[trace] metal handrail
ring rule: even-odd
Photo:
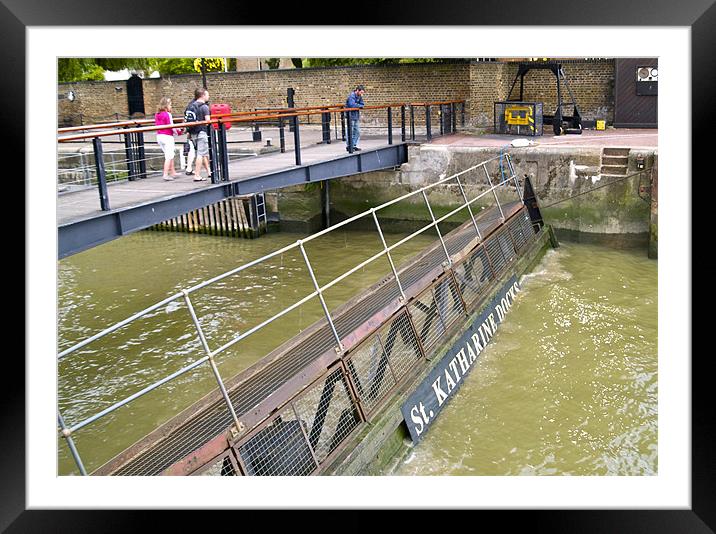
[[[306,243],[349,224],[357,220],[412,196],[420,194],[430,189],[480,167],[499,158],[499,156],[495,156],[476,165],[427,185],[346,219],[330,227],[310,235],[302,240],[297,241],[259,258],[181,291],[153,305],[65,350],[58,354],[58,360],[94,341],[123,327],[135,320],[164,306],[173,301],[183,297],[184,292],[192,293],[196,291],[291,250],[298,247],[300,242]],[[388,248],[390,250],[425,231],[437,223],[431,223],[417,231]],[[491,187],[464,205],[460,206],[459,210],[467,207],[483,196],[500,186],[513,177]],[[440,222],[448,217],[444,216],[436,221]],[[449,215],[455,214],[452,211]],[[314,292],[313,296],[318,293]]]
[[[261,120],[299,116],[319,115],[328,112],[339,112],[398,108],[402,106],[421,106],[444,105],[464,102],[464,100],[429,102],[417,103],[396,103],[366,106],[359,108],[349,108],[340,104],[321,106],[314,106],[298,108],[281,108],[274,110],[264,110],[244,111],[213,115],[211,121],[200,121],[189,123],[185,123],[182,118],[178,118],[174,124],[180,124],[184,127],[198,125],[217,124],[223,122],[253,122]],[[57,142],[66,142],[102,136],[116,135],[166,129],[168,125],[154,126],[145,126],[133,128],[126,128],[127,126],[154,123],[152,119],[130,121],[63,128],[58,129],[58,133],[63,133],[87,130],[104,129],[113,127],[122,129],[115,131],[74,135],[63,137],[58,137]]]
[[[509,176],[497,184],[492,183],[485,165],[501,156],[495,156],[464,170],[391,200],[271,253],[210,279],[183,290],[121,321],[59,353],[58,361],[83,347],[176,300],[184,298],[206,355],[199,359],[85,419],[67,428],[58,407],[58,419],[63,437],[67,440],[68,446],[82,474],[87,474],[71,437],[72,433],[88,425],[119,408],[208,361],[211,365],[221,393],[236,425],[240,424],[214,360],[215,356],[315,297],[319,296],[326,319],[332,330],[339,349],[344,349],[324,299],[322,293],[385,254],[390,258],[390,252],[411,239],[433,227],[438,228],[439,223],[467,208],[476,230],[478,240],[482,240],[476,221],[470,206],[485,195],[493,192],[498,208],[502,211],[495,189],[513,180],[519,191],[519,182],[516,175]],[[296,248],[300,249],[315,288],[313,292],[214,350],[210,348],[194,311],[189,297],[191,293],[234,274]],[[369,215],[374,219],[383,244],[383,250],[360,263],[322,286],[318,283],[303,244]],[[382,209],[416,195],[422,195],[430,213],[432,222],[428,224],[390,246],[386,245],[376,213]],[[430,189],[456,178],[466,202],[439,218],[434,217],[426,192]],[[489,188],[468,201],[458,177],[481,167],[484,169],[489,182]],[[400,292],[404,295],[398,272],[390,259],[391,266]],[[438,229],[441,244],[450,263],[451,258]],[[508,153],[506,154],[510,169],[514,172]]]

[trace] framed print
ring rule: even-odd
[[[158,4],[142,6],[141,14],[128,4],[105,5],[78,0],[69,3],[2,1],[4,46],[0,49],[6,73],[6,102],[2,120],[14,126],[23,125],[28,174],[25,176],[26,293],[27,312],[24,383],[18,378],[23,371],[8,371],[0,465],[3,472],[0,526],[10,532],[41,531],[47,528],[61,531],[131,529],[137,522],[151,521],[145,513],[130,516],[124,510],[137,508],[182,509],[322,508],[407,508],[412,514],[422,509],[523,509],[528,511],[511,515],[528,529],[538,525],[541,531],[580,532],[714,532],[716,515],[711,504],[714,499],[713,411],[705,382],[709,378],[704,352],[692,351],[692,193],[707,177],[694,184],[690,176],[708,174],[699,163],[707,153],[708,126],[714,114],[710,100],[714,90],[713,58],[716,8],[707,1],[684,6],[653,5],[642,1],[625,5],[622,2],[560,2],[550,7],[510,3],[509,13],[503,4],[490,3],[472,7],[457,3],[404,7],[363,5],[354,6],[361,13],[359,24],[313,26],[310,7],[301,7],[303,17],[281,16],[275,20],[287,26],[266,26],[265,6],[241,4],[228,11],[221,3],[202,3],[201,10],[207,20],[187,21],[186,13],[192,12],[193,3],[174,3],[168,12]],[[293,474],[348,474],[350,470],[330,472],[326,466],[349,454],[336,436],[367,439],[374,416],[389,404],[389,396],[401,390],[402,378],[418,379],[419,369],[403,353],[391,353],[396,342],[402,352],[411,347],[406,331],[428,333],[414,338],[414,353],[427,355],[433,342],[431,320],[426,319],[434,307],[439,315],[444,305],[462,309],[470,318],[469,297],[465,292],[467,264],[471,270],[476,256],[451,258],[436,220],[446,213],[431,211],[427,193],[422,194],[450,264],[436,270],[430,284],[410,292],[410,288],[398,287],[403,298],[422,311],[411,317],[412,308],[382,308],[371,323],[369,337],[342,335],[331,321],[332,306],[322,299],[325,280],[313,274],[306,249],[310,240],[301,237],[296,248],[311,273],[317,313],[325,315],[338,347],[348,354],[340,364],[327,357],[294,381],[299,391],[290,401],[261,404],[262,412],[253,419],[231,413],[239,433],[232,453],[229,448],[204,452],[211,461],[199,468],[187,461],[179,467],[170,462],[158,472],[135,472],[138,474],[202,474],[215,470],[270,475],[229,480],[208,477],[79,477],[73,451],[64,448],[60,459],[47,451],[67,443],[57,439],[58,390],[55,366],[57,365],[58,258],[76,253],[59,236],[57,189],[50,179],[42,179],[56,164],[46,153],[57,146],[57,128],[74,128],[68,113],[59,124],[60,108],[82,95],[74,86],[58,90],[57,57],[305,56],[307,58],[408,57],[466,58],[463,74],[478,60],[524,56],[588,59],[596,70],[603,59],[641,58],[617,73],[612,84],[603,89],[618,101],[617,107],[602,113],[623,127],[657,128],[657,109],[629,112],[657,94],[661,129],[649,150],[658,152],[662,177],[662,230],[658,273],[658,439],[652,451],[659,459],[637,474],[605,468],[603,473],[613,476],[421,476],[430,473],[404,469],[398,473],[406,476],[364,477],[296,477]],[[249,119],[259,117],[262,120],[281,118],[273,101],[254,100],[239,92],[231,104],[211,105],[211,114],[254,113],[243,119],[234,115],[234,132],[227,133],[219,123],[214,134],[209,127],[207,153],[221,154],[222,135],[236,135],[242,119],[253,137],[250,141],[267,152],[284,152],[284,141],[294,165],[306,169],[299,179],[272,168],[271,181],[250,190],[246,181],[231,194],[249,196],[282,180],[281,185],[304,185],[310,193],[322,188],[316,176],[333,173],[337,178],[351,173],[395,170],[405,163],[394,148],[370,157],[372,128],[387,136],[388,144],[402,145],[412,126],[421,132],[413,147],[450,131],[459,120],[459,102],[442,102],[441,85],[453,82],[437,75],[428,78],[435,86],[432,129],[428,104],[417,119],[410,116],[411,107],[402,110],[398,99],[370,100],[372,94],[390,95],[373,85],[331,78],[330,65],[325,68],[324,77],[306,83],[297,93],[297,104],[285,107],[295,113],[315,114],[315,144],[341,151],[329,160],[334,163],[314,167],[309,152],[301,146],[298,119],[275,133],[260,133]],[[536,99],[512,97],[510,92],[485,105],[483,126],[496,131],[502,127],[508,140],[521,135],[537,118],[542,129],[530,138],[544,144],[545,133],[570,139],[580,120],[594,123],[584,137],[599,131],[601,115],[574,111],[570,117],[561,116],[561,102],[556,117]],[[422,444],[444,402],[458,403],[448,383],[466,379],[469,359],[434,361],[436,371],[406,395],[402,412],[413,440]],[[175,97],[174,109],[167,108],[184,122],[191,122],[184,111],[185,102],[176,102],[198,83],[198,73],[188,83],[178,75],[168,82],[145,83],[141,102],[126,95],[131,84],[108,84],[101,95],[119,125],[119,111],[109,105],[116,97],[129,102],[124,128],[135,128],[153,140],[159,127],[134,117],[129,107],[136,105],[151,120],[162,91]],[[476,315],[462,337],[456,335],[449,347],[455,354],[479,352],[498,328],[490,327],[490,311],[500,324],[519,297],[520,281],[505,276],[505,284],[490,286],[496,300]],[[269,435],[274,440],[288,439],[284,431],[306,443],[300,461],[291,457],[291,469],[282,469],[288,459],[272,458],[277,468],[266,469],[251,448]],[[344,109],[363,108],[362,136],[347,111],[321,132],[319,125],[326,118],[309,106],[318,100],[326,116],[326,103],[319,98],[339,85]],[[131,217],[113,219],[92,240],[75,233],[78,251],[135,231]],[[503,240],[519,258],[526,230],[511,225],[502,235],[495,231],[495,246],[506,264],[513,260],[505,252]],[[93,474],[120,474],[125,446],[90,461]],[[559,98],[575,101],[568,79],[561,70],[546,73]],[[507,90],[528,88],[527,73],[505,66],[502,83]],[[363,390],[359,380],[389,369],[392,382],[379,385],[380,396]],[[208,183],[194,186],[219,191],[224,185],[216,178],[233,163],[220,160],[216,167],[207,168]],[[235,208],[228,205],[211,213],[211,223],[227,229]],[[233,383],[218,376],[225,368],[213,368],[220,386],[211,402],[228,400]],[[335,438],[322,446],[311,425],[335,425]],[[204,320],[197,304],[198,320],[186,292],[181,305],[191,309],[186,324],[196,326]],[[252,217],[260,218],[257,200],[246,200],[244,217],[250,227]],[[151,169],[167,188],[182,180],[168,178],[169,170]],[[604,152],[601,173],[625,155]],[[566,163],[569,174],[583,179],[588,171],[573,162]],[[415,84],[416,77],[380,79],[385,84]],[[461,113],[476,114],[467,89]],[[361,161],[353,172],[339,167],[339,160]],[[389,122],[371,124],[370,106],[384,107],[373,112]],[[509,474],[550,475],[550,470],[516,470]],[[388,365],[375,371],[373,358],[379,352]],[[149,195],[136,208],[155,211]],[[326,406],[325,398],[337,395],[334,414]],[[325,228],[337,223],[324,211],[321,221]],[[451,332],[451,319],[439,316],[444,332]],[[136,267],[138,276],[149,276],[150,264]],[[310,127],[302,130],[304,144],[313,141]],[[212,93],[212,78],[205,75],[202,86]],[[132,147],[123,145],[115,150],[128,158]],[[208,197],[197,200],[203,206],[224,198]],[[188,211],[201,209],[193,204],[171,207]],[[388,273],[400,280],[391,257]],[[404,86],[395,93],[416,100]],[[511,216],[496,203],[506,225]],[[471,214],[473,223],[481,239],[479,221]],[[102,101],[91,117],[102,116]],[[390,185],[411,194],[406,184]],[[486,258],[494,253],[485,239]],[[496,163],[495,173],[502,172],[503,159]],[[281,98],[292,97],[281,84]],[[300,327],[311,334],[311,320]],[[338,212],[335,217],[349,218],[355,214]],[[199,224],[186,217],[186,227]],[[183,424],[178,418],[165,428]],[[482,78],[488,70],[473,69]],[[216,334],[222,344],[231,338]],[[495,274],[501,269],[486,261]],[[658,58],[657,62],[639,61],[645,58]],[[11,366],[21,360],[8,357]],[[505,143],[495,140],[496,151]],[[142,172],[138,155],[136,173]],[[112,440],[111,433],[97,440]],[[96,311],[95,319],[108,311]]]

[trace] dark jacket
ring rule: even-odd
[[[351,92],[346,101],[346,108],[360,108],[364,107],[364,102],[362,96],[357,95],[355,91]],[[360,111],[356,110],[348,112],[350,120],[358,120],[360,116]]]

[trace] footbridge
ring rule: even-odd
[[[58,257],[62,258],[135,231],[155,225],[231,197],[253,195],[290,186],[334,179],[358,173],[397,167],[407,161],[407,144],[431,140],[434,136],[455,133],[459,125],[464,125],[465,101],[397,103],[362,107],[360,151],[345,149],[352,133],[346,126],[346,114],[354,109],[340,105],[237,112],[212,116],[210,120],[181,125],[206,127],[209,133],[211,181],[197,182],[184,175],[170,183],[162,180],[161,171],[151,171],[152,161],[164,162],[154,139],[155,132],[166,126],[153,126],[153,121],[141,120],[79,126],[58,129],[58,186]],[[226,215],[231,225],[236,215]],[[250,132],[250,140],[241,137]],[[253,152],[244,148],[251,144]]]
[[[380,415],[386,404],[424,372],[449,337],[464,328],[467,320],[495,291],[522,257],[531,253],[545,237],[540,212],[528,177],[520,181],[508,154],[481,163],[371,209],[257,259],[182,290],[58,353],[59,365],[80,365],[88,352],[96,351],[122,330],[149,317],[162,318],[171,311],[185,316],[188,363],[163,376],[155,376],[138,360],[135,375],[122,377],[137,389],[131,394],[90,410],[93,398],[82,391],[97,384],[78,384],[70,398],[59,395],[58,416],[59,439],[64,441],[79,473],[99,475],[299,475],[327,474],[348,445]],[[195,305],[202,291],[212,290],[222,298],[242,298],[221,288],[228,279],[259,268],[292,253],[305,279],[306,295],[267,318],[256,317],[251,328],[223,333],[219,341],[210,336],[211,307]],[[311,260],[311,248],[324,236],[357,223],[373,227],[378,245],[377,253],[355,254],[355,266],[328,280]],[[191,388],[193,383],[180,378],[203,371],[215,386],[202,398],[160,423],[139,425],[136,404],[143,396],[166,391],[161,411],[170,412],[176,388]],[[388,236],[380,220],[391,206],[407,202],[425,207],[428,222],[403,237]],[[268,326],[311,304],[320,306],[320,319],[284,342],[265,333]],[[265,335],[264,356],[233,376],[223,376],[221,361],[241,355],[242,343]],[[378,263],[386,272],[378,281],[341,303],[328,297],[343,288],[348,278]],[[436,216],[429,198],[439,187],[457,190],[465,202],[450,212]],[[432,243],[399,264],[395,259],[401,247],[419,237],[434,236]],[[97,439],[94,451],[82,450],[83,437],[93,433],[104,421],[109,427],[108,438]],[[132,410],[122,427],[112,419],[121,410]],[[68,412],[77,413],[81,402],[83,417],[67,417]]]

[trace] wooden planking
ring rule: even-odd
[[[194,233],[201,233],[213,235],[248,238],[254,238],[266,231],[265,226],[254,228],[251,223],[251,199],[249,195],[239,197],[232,197],[159,223],[148,229],[156,231],[168,231]]]

